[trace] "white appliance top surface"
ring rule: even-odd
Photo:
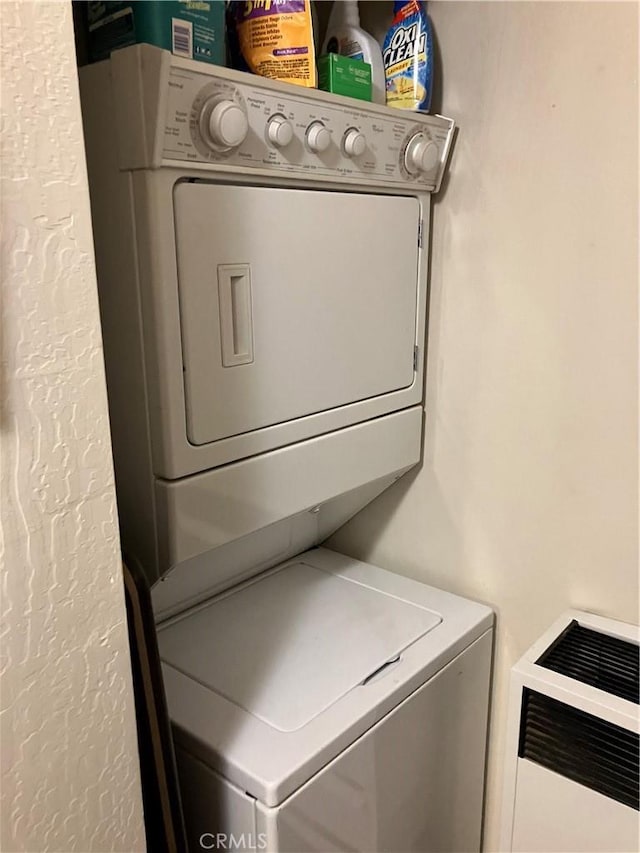
[[[423,607],[297,561],[215,601],[162,631],[162,656],[165,661],[274,728],[284,732],[298,730],[340,698],[440,623],[442,617]]]
[[[158,638],[167,702],[177,741],[187,750],[266,805],[276,806],[492,627],[493,619],[490,608],[318,547],[158,627]],[[370,678],[379,666],[400,657]]]

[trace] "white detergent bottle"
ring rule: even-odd
[[[374,103],[384,104],[386,99],[385,86],[385,74],[381,48],[376,39],[360,27],[360,20],[357,0],[334,0],[333,6],[329,20],[322,53],[334,53],[362,60],[371,66],[372,86],[372,99]]]

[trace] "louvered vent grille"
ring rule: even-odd
[[[636,644],[581,626],[575,619],[537,661],[538,665],[592,686],[640,705],[640,650]]]
[[[524,688],[520,732],[519,755],[619,802],[638,810],[640,781],[640,740],[638,734],[581,711],[537,692]]]

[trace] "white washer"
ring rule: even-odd
[[[160,626],[159,639],[167,697],[174,727],[184,809],[191,850],[205,849],[219,831],[248,841],[254,849],[294,853],[301,851],[479,851],[493,617],[490,609],[324,549],[315,549]]]
[[[127,560],[140,566],[151,586],[191,850],[235,847],[276,851],[478,850],[480,842],[492,624],[491,610],[316,546],[421,459],[430,199],[441,183],[454,128],[447,118],[410,114],[182,59],[141,44],[114,52],[110,60],[81,70],[81,87],[122,542]]]

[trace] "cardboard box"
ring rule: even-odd
[[[225,65],[225,0],[135,0],[129,1],[113,0],[113,2],[88,2],[87,7],[89,54],[90,62],[107,58],[113,50],[138,43],[147,43],[166,49],[179,56],[220,65]]]
[[[367,62],[336,54],[331,53],[321,56],[318,61],[319,88],[326,91],[367,101],[372,101],[372,90],[371,67]]]

